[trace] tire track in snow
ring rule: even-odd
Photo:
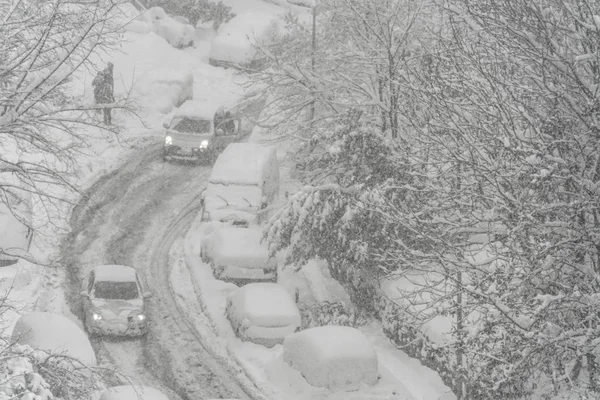
[[[116,263],[129,264],[146,271],[148,288],[156,293],[149,306],[150,333],[146,338],[139,340],[92,340],[101,363],[116,366],[131,377],[133,382],[154,386],[166,392],[173,400],[232,397],[244,394],[211,357],[185,325],[168,301],[169,281],[160,282],[163,276],[159,270],[149,270],[155,250],[159,248],[164,236],[176,235],[171,221],[179,220],[179,212],[186,207],[205,185],[210,169],[166,164],[160,161],[160,145],[140,150],[122,167],[98,180],[87,192],[87,196],[74,208],[70,221],[72,232],[63,240],[62,260],[68,271],[68,287],[66,297],[74,314],[81,316],[79,292],[84,269],[100,263]],[[154,264],[155,269],[168,270],[168,264]],[[161,250],[168,254],[168,245],[164,245]]]

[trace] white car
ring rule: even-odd
[[[301,323],[301,314],[293,298],[281,284],[267,282],[247,284],[229,295],[227,299],[226,314],[236,335],[244,341],[249,341],[269,347],[282,343],[286,336],[290,335],[299,330]]]
[[[145,299],[152,296],[148,293],[144,293],[137,271],[132,267],[120,265],[101,265],[95,267],[88,275],[85,285],[85,289],[81,293],[83,298],[84,326],[90,335],[141,336],[147,334],[147,318],[145,310]]]
[[[225,223],[211,222],[211,226],[205,230],[206,235],[202,238],[200,258],[211,266],[216,279],[252,281],[265,281],[276,280],[277,274],[277,264],[275,259],[269,256],[267,245],[262,239],[263,235],[262,228],[257,226],[239,227]]]

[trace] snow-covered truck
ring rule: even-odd
[[[270,209],[279,197],[279,165],[276,153],[276,149],[272,146],[266,146],[256,143],[231,143],[218,157],[211,172],[206,189],[201,193],[202,203],[202,221],[212,221],[231,222],[237,225],[246,225],[260,223],[268,217]]]

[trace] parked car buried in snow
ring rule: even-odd
[[[206,188],[201,194],[202,202],[202,221],[243,222],[254,225],[268,219],[275,203],[279,197],[279,165],[275,147],[262,145],[258,143],[231,143],[219,156],[212,169]]]
[[[227,299],[226,314],[236,335],[244,341],[249,341],[269,347],[282,343],[285,337],[297,331],[301,324],[301,314],[293,298],[281,284],[262,282],[260,283],[251,283],[240,288],[229,295]]]
[[[152,295],[143,292],[137,271],[133,267],[118,265],[101,265],[95,267],[89,274],[85,283],[85,289],[80,293],[83,297],[84,326],[90,335],[131,336],[141,336],[147,334],[147,317],[145,313],[145,300]]]
[[[377,353],[365,335],[358,329],[345,326],[322,326],[314,328],[306,329],[286,337],[283,346],[283,360],[302,374],[309,384],[318,387],[324,387],[334,390],[356,390],[363,384],[372,385],[378,382],[379,376]]]
[[[245,227],[237,227],[231,224],[212,222],[205,227],[205,235],[202,239],[200,258],[206,263],[210,264],[217,279],[248,281],[260,281],[275,280],[277,276],[277,264],[275,259],[269,256],[267,245],[262,240],[262,228],[257,226]]]
[[[217,109],[202,101],[188,100],[179,107],[169,123],[163,126],[166,130],[164,139],[163,156],[164,161],[176,160],[187,161],[193,161],[198,163],[214,161],[216,157],[228,144],[240,140],[244,135],[241,128],[241,119],[232,112],[225,110],[221,107]]]

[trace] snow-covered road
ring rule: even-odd
[[[93,340],[100,364],[117,368],[133,382],[157,387],[170,395],[173,400],[212,398],[249,398],[237,383],[206,350],[199,339],[196,327],[187,320],[186,311],[178,309],[170,283],[169,253],[172,243],[182,235],[193,219],[198,206],[198,196],[208,177],[211,168],[163,163],[160,155],[161,145],[153,144],[136,151],[122,167],[98,180],[87,193],[87,197],[74,209],[70,222],[71,232],[62,245],[62,255],[69,272],[69,283],[66,298],[74,314],[81,315],[79,294],[82,278],[88,269],[100,263],[131,265],[144,272],[145,283],[154,296],[149,302],[150,331],[146,338],[139,340]],[[201,313],[200,309],[191,311]]]

